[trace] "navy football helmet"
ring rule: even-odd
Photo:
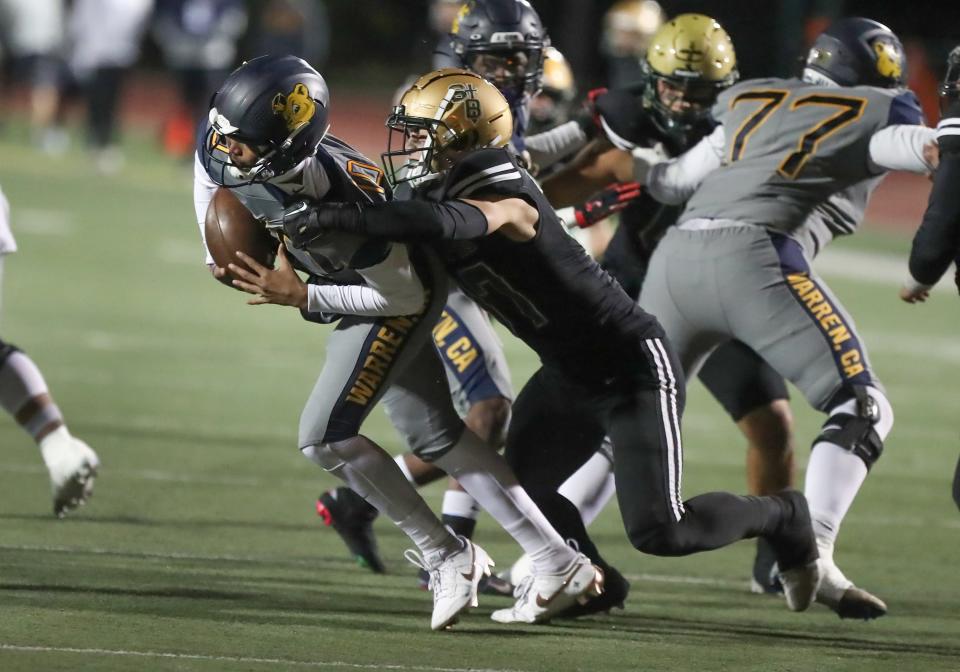
[[[886,88],[896,88],[905,85],[906,61],[902,44],[896,34],[883,24],[866,18],[851,17],[838,20],[817,37],[808,53],[805,65],[805,79],[810,79],[808,71],[824,77],[841,86],[852,86],[865,85]]]
[[[315,153],[328,128],[329,92],[323,77],[305,61],[294,56],[261,56],[246,62],[230,74],[212,99],[207,132],[203,142],[208,171],[214,181],[223,186],[233,187],[269,180],[288,171]],[[252,166],[242,167],[233,164],[224,142],[225,136],[250,146],[259,158]]]
[[[469,0],[462,7],[452,25],[450,34],[452,51],[460,60],[461,66],[482,76],[493,83],[512,105],[540,90],[544,64],[544,50],[549,44],[549,39],[537,13],[527,0]]]

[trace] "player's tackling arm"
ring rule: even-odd
[[[535,208],[518,198],[495,198],[452,200],[437,202],[415,200],[368,204],[321,204],[299,208],[287,214],[284,219],[284,231],[297,248],[306,247],[313,240],[331,230],[335,230],[401,242],[422,242],[446,239],[468,239],[481,237],[502,229],[507,236],[522,235],[537,223],[539,216]]]

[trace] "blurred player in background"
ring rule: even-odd
[[[811,267],[811,259],[835,237],[855,232],[870,194],[888,170],[930,171],[924,149],[934,132],[923,126],[922,112],[913,93],[903,88],[905,63],[901,41],[886,26],[864,18],[839,20],[817,38],[808,56],[802,79],[765,79],[742,82],[722,92],[713,111],[719,125],[709,136],[679,158],[649,166],[644,152],[634,152],[634,177],[645,183],[654,197],[674,205],[687,201],[678,225],[669,229],[653,252],[640,297],[641,304],[658,314],[687,374],[697,372],[707,356],[719,345],[731,339],[741,340],[798,387],[812,406],[828,415],[820,435],[815,439],[806,473],[806,491],[817,536],[823,580],[816,598],[845,618],[873,619],[887,613],[883,601],[854,585],[834,563],[834,546],[841,523],[872,466],[880,456],[893,423],[893,411],[850,316]]]
[[[924,302],[929,296],[929,292],[949,268],[950,264],[960,262],[960,45],[949,54],[946,74],[940,87],[941,119],[937,128],[937,140],[939,147],[939,166],[935,174],[933,190],[922,222],[914,238],[909,261],[909,277],[900,292],[901,299],[909,303]],[[952,494],[955,502],[960,508],[960,461],[954,476]],[[955,279],[960,290],[960,269]]]
[[[68,22],[68,36],[71,47],[68,62],[72,75],[82,90],[87,110],[88,142],[93,153],[95,166],[102,174],[113,174],[120,170],[125,162],[117,143],[117,121],[121,92],[125,76],[139,56],[142,38],[153,6],[153,0],[75,0],[72,5]]]
[[[593,97],[593,109],[606,137],[595,142],[568,165],[544,181],[545,194],[556,207],[565,207],[564,218],[578,227],[588,227],[619,210],[620,222],[601,264],[635,300],[639,295],[649,258],[666,229],[675,223],[682,208],[663,204],[627,181],[633,179],[630,151],[657,146],[671,156],[678,155],[708,135],[715,126],[709,112],[719,93],[737,81],[736,52],[727,32],[712,18],[698,14],[684,14],[666,22],[648,41],[650,48],[640,61],[643,83],[626,89],[600,90]],[[759,495],[776,493],[794,484],[793,427],[786,386],[781,376],[744,344],[733,340],[714,351],[698,376],[747,437],[747,480],[750,493]],[[612,495],[608,477],[610,448],[604,448],[563,486],[565,494],[592,519],[605,499]],[[766,542],[760,538],[751,581],[754,590],[775,591],[779,588],[771,577],[774,557]],[[694,60],[685,59],[673,46],[685,44]],[[613,589],[601,601],[616,603]]]
[[[190,157],[194,151],[196,127],[206,113],[210,97],[229,72],[236,61],[239,40],[247,27],[247,12],[242,0],[157,0],[151,28],[154,40],[159,47],[167,67],[177,78],[182,106],[165,124],[163,131],[164,145],[168,152],[177,157]]]
[[[249,271],[230,263],[235,285],[257,296],[250,303],[276,303],[300,308],[310,320],[337,323],[326,343],[327,358],[302,414],[298,444],[305,456],[346,483],[354,493],[387,515],[419,548],[406,557],[429,573],[434,599],[433,629],[442,629],[454,623],[462,610],[476,605],[478,584],[492,564],[486,553],[463,536],[453,534],[436,518],[393,461],[378,445],[360,433],[363,421],[382,397],[389,416],[416,454],[452,475],[535,559],[537,592],[545,601],[529,610],[530,623],[567,607],[587,591],[600,591],[603,577],[589,561],[565,543],[517,483],[501,455],[466,428],[454,410],[430,336],[446,298],[445,276],[431,255],[416,248],[353,234],[304,237],[287,230],[278,253],[279,269],[274,271],[243,256]],[[296,57],[263,57],[249,61],[229,76],[214,98],[208,125],[197,150],[195,204],[198,220],[202,222],[217,185],[227,186],[256,218],[279,228],[287,208],[330,200],[375,204],[391,197],[380,169],[327,132],[329,97],[325,81],[312,67]],[[291,263],[314,279],[306,286],[293,271]],[[214,268],[214,275],[222,278],[226,269]]]
[[[619,0],[603,16],[603,33],[601,43],[601,52],[607,60],[608,74],[608,84],[610,88],[618,89],[641,84],[645,78],[640,66],[654,35],[666,19],[666,15],[658,2],[654,0]]]
[[[62,518],[70,511],[84,504],[92,496],[95,477],[100,464],[98,456],[87,444],[71,435],[61,412],[51,395],[42,374],[32,359],[14,345],[0,340],[0,405],[37,444],[49,474],[53,496],[53,511],[56,516]],[[4,195],[0,190],[0,289],[2,285],[4,258],[17,250],[10,226],[10,207]]]
[[[0,0],[0,40],[13,57],[15,70],[29,88],[30,126],[33,141],[46,152],[56,154],[64,152],[69,142],[65,130],[60,127],[58,120],[61,90],[64,84],[65,0]]]

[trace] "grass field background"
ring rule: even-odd
[[[352,565],[334,532],[323,528],[313,511],[314,497],[334,482],[300,456],[295,446],[297,417],[323,359],[324,327],[305,323],[290,309],[245,306],[242,296],[212,281],[202,263],[192,208],[190,171],[135,142],[127,171],[113,178],[100,177],[79,151],[56,161],[40,156],[24,143],[0,141],[0,183],[12,204],[14,228],[22,251],[6,260],[0,333],[37,359],[73,431],[97,449],[104,465],[93,502],[65,522],[52,519],[45,471],[33,444],[6,416],[0,422],[0,670],[280,670],[284,669],[507,670],[960,670],[960,516],[948,493],[958,452],[960,343],[956,294],[940,291],[926,306],[906,306],[895,297],[908,237],[866,231],[824,260],[824,274],[855,317],[898,415],[886,449],[844,525],[836,558],[851,578],[888,601],[891,614],[874,623],[841,621],[823,607],[792,615],[780,600],[747,593],[751,544],[674,561],[641,556],[628,546],[613,505],[596,523],[592,531],[609,559],[633,580],[633,590],[625,611],[572,623],[510,629],[491,622],[488,614],[508,601],[489,597],[450,633],[429,632],[430,596],[415,587],[415,569],[401,559],[407,540],[384,520],[376,525],[392,574],[377,577]],[[694,383],[685,420],[685,495],[716,488],[744,490],[743,441],[715,403]],[[485,518],[477,538],[504,568],[518,555],[510,540]],[[800,463],[821,421],[794,395]],[[507,337],[506,344],[517,387],[532,373],[537,361],[523,345]],[[391,451],[400,450],[399,441],[378,411],[367,429]],[[442,489],[433,486],[425,495],[438,505]]]

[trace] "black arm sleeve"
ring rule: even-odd
[[[313,224],[320,230],[337,230],[402,242],[419,242],[443,239],[464,239],[481,237],[487,234],[488,222],[481,210],[463,201],[432,202],[417,200],[370,204],[359,207],[355,204],[345,204],[341,207],[326,205],[312,212]]]
[[[960,151],[947,151],[942,149],[940,164],[935,176],[933,188],[923,220],[913,240],[909,263],[909,270],[914,279],[923,284],[932,285],[937,282],[960,252]]]

